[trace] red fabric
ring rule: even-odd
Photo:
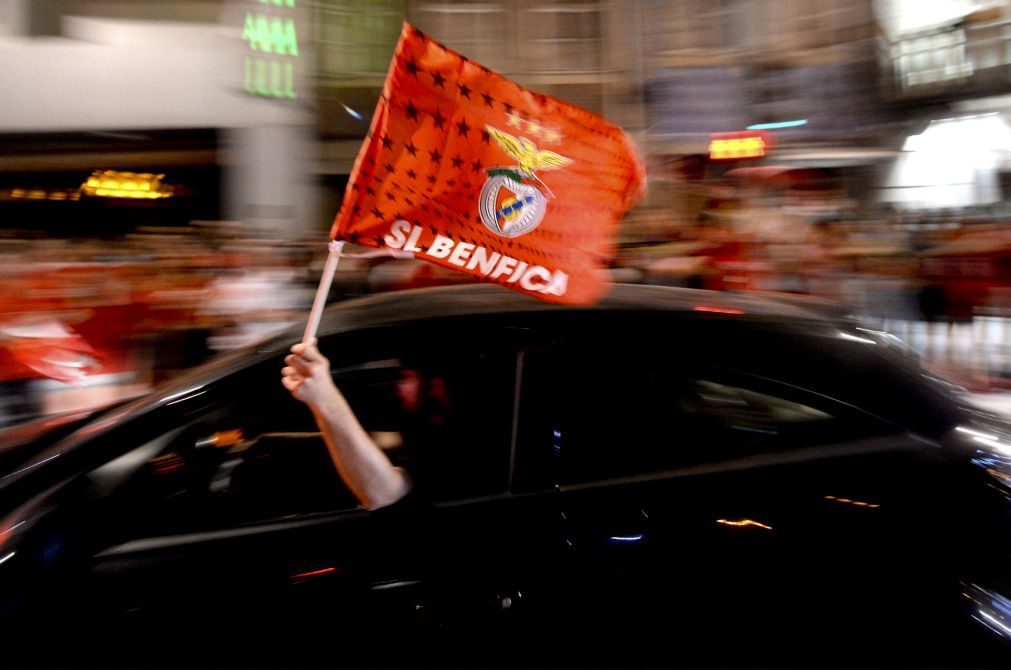
[[[78,383],[102,368],[97,355],[90,345],[77,334],[69,333],[66,337],[15,338],[5,341],[4,346],[14,361],[36,374],[9,375],[12,370],[0,368],[1,378],[26,378],[32,376],[49,378],[68,383]]]
[[[644,165],[624,131],[598,116],[545,95],[534,93],[449,49],[405,24],[368,136],[358,157],[330,237],[364,245],[413,251],[420,258],[559,303],[588,304],[600,298],[607,286],[602,266],[611,255],[616,223],[644,192]]]

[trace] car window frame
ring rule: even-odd
[[[107,466],[110,462],[126,458],[133,452],[148,450],[151,442],[158,441],[164,434],[181,430],[202,420],[204,415],[223,409],[234,403],[234,389],[275,363],[280,371],[284,353],[254,357],[249,364],[228,378],[215,380],[171,403],[153,408],[118,425],[110,432],[130,436],[139,421],[148,426],[146,438],[89,467],[82,476],[87,477]],[[149,544],[170,546],[177,541],[185,543],[198,538],[209,541],[225,538],[318,524],[368,513],[358,505],[339,509],[306,511],[290,515],[241,520],[224,526],[139,535],[114,544],[123,547],[145,546]],[[438,506],[455,507],[474,500],[489,500],[508,495],[512,471],[516,406],[514,388],[517,383],[518,350],[502,324],[486,324],[473,327],[505,333],[499,342],[501,359],[492,363],[508,375],[509,393],[513,400],[508,412],[502,416],[502,429],[506,431],[500,490],[437,501]],[[367,371],[379,363],[392,360],[388,354],[377,357],[365,355],[366,359],[352,362],[347,358],[334,357],[331,373],[335,377]],[[322,342],[331,341],[325,348],[338,349],[348,333],[337,333],[320,338]],[[136,474],[135,470],[123,473],[119,483],[110,483],[108,477],[101,483],[104,489],[115,489]],[[394,333],[396,328],[384,327],[379,329],[365,329],[351,333],[359,336],[372,337],[379,330]],[[298,402],[297,407],[311,418],[311,412]],[[97,439],[108,439],[107,434]],[[351,358],[362,358],[354,354]]]
[[[522,375],[517,384],[517,451],[511,490],[517,494],[585,487],[608,481],[650,479],[684,470],[706,469],[708,466],[751,459],[774,460],[777,454],[784,455],[783,461],[796,460],[788,454],[841,444],[858,443],[878,444],[878,438],[888,438],[909,433],[908,428],[837,398],[784,381],[747,371],[711,363],[700,366],[710,380],[779,398],[825,412],[838,419],[854,418],[879,428],[879,432],[871,432],[848,439],[814,444],[792,449],[768,451],[749,455],[741,455],[719,461],[701,461],[680,466],[654,468],[650,470],[603,477],[582,481],[565,480],[559,463],[548,476],[530,471],[538,466],[531,463],[539,458],[530,452],[538,448],[530,438],[529,413],[536,402],[536,392],[527,388],[525,376],[531,374],[531,365],[537,365],[528,354],[534,353],[550,356],[553,349],[566,349],[571,342],[571,330],[562,328],[529,344],[522,352]],[[689,327],[694,320],[673,318],[668,324]]]

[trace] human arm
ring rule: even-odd
[[[282,369],[282,384],[297,399],[305,403],[311,410],[324,438],[330,455],[342,480],[365,508],[373,510],[391,505],[404,497],[411,489],[411,481],[405,471],[394,466],[386,455],[367,434],[331,377],[328,361],[314,345],[296,344],[285,359],[286,366]]]

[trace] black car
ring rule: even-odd
[[[594,308],[561,308],[489,285],[381,294],[331,307],[321,324],[320,347],[365,428],[415,477],[431,508],[390,537],[390,524],[358,507],[336,474],[309,410],[281,388],[279,368],[298,331],[223,357],[128,405],[58,425],[61,432],[0,446],[8,471],[0,480],[0,609],[7,652],[30,662],[221,663],[431,664],[618,665],[1006,665],[1011,623],[1008,549],[1011,435],[998,419],[965,406],[947,384],[928,376],[892,338],[796,301],[658,287],[620,286]]]

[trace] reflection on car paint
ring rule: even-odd
[[[972,618],[1004,639],[1011,640],[1011,600],[993,591],[974,584],[968,584],[962,595],[971,601],[977,606]]]
[[[772,531],[772,527],[754,520],[750,519],[731,520],[725,519],[717,519],[715,523],[733,527],[756,527]]]
[[[195,444],[196,447],[203,447],[210,446],[220,448],[236,446],[244,441],[244,436],[242,428],[231,429],[233,430],[219,431],[205,438],[198,440]]]
[[[859,507],[870,508],[880,508],[879,504],[870,503],[862,501],[855,500],[828,495],[825,495],[824,499],[852,505]]]
[[[988,447],[996,450],[1005,455],[1011,455],[1011,446],[1002,443],[998,436],[986,433],[964,426],[956,426],[955,431],[968,434],[976,441],[984,444]]]
[[[329,567],[310,571],[296,574],[289,576],[290,581],[297,582],[329,574],[333,574],[338,572],[338,568],[334,567]]]
[[[637,535],[621,536],[613,536],[609,537],[609,542],[628,543],[634,543],[642,541],[645,537],[644,534],[635,534]]]
[[[875,345],[878,343],[871,339],[861,337],[853,335],[841,331],[837,334],[842,338],[852,341]]]

